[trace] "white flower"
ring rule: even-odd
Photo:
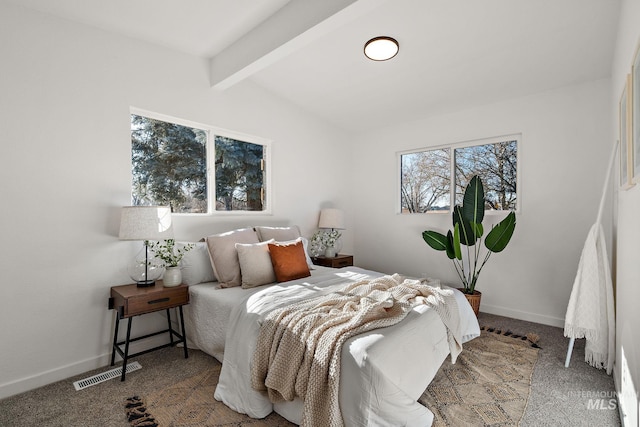
[[[331,230],[318,230],[313,236],[310,243],[310,252],[317,255],[323,253],[326,248],[335,246],[337,241],[341,237],[341,233],[338,231],[333,229]]]

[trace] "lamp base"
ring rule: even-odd
[[[138,287],[151,287],[155,286],[155,280],[144,280],[142,281],[136,281],[137,288]]]
[[[160,278],[164,269],[161,265],[159,260],[156,259],[154,254],[149,254],[148,246],[145,244],[134,258],[132,259],[127,268],[130,277],[137,285],[137,287],[151,287],[155,285],[155,281]]]

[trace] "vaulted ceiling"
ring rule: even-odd
[[[249,78],[273,93],[346,130],[359,131],[418,118],[609,77],[617,31],[619,0],[222,0],[2,0],[209,59],[212,90],[225,90]],[[400,42],[400,52],[394,59],[384,62],[369,61],[363,54],[363,45],[368,39],[380,35],[392,36]]]

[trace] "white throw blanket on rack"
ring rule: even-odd
[[[607,375],[611,373],[615,356],[615,325],[612,282],[602,225],[598,222],[591,227],[582,252],[565,319],[564,336],[571,338],[586,338],[585,353],[585,362],[599,369],[606,368]]]

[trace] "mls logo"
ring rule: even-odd
[[[599,410],[613,410],[617,409],[617,401],[614,397],[610,399],[589,399],[587,403],[587,409],[590,410],[594,409]]]

